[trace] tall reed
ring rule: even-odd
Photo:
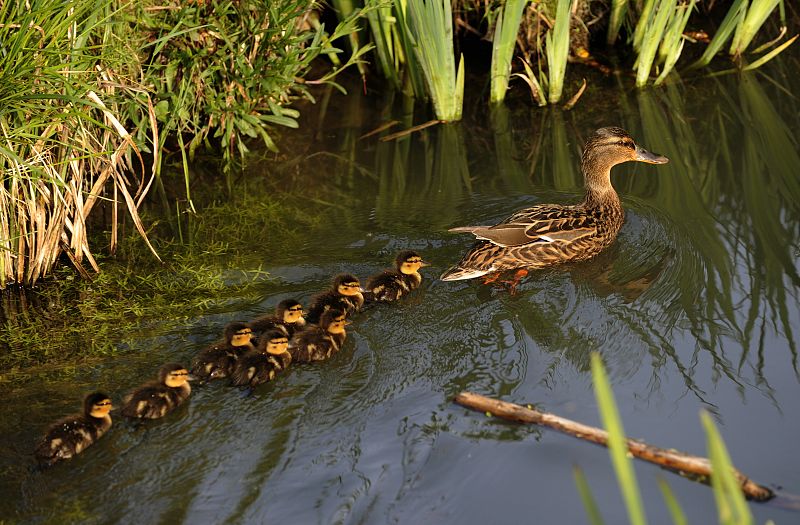
[[[148,183],[142,178],[143,161],[139,152],[145,145],[134,140],[135,136],[149,135],[155,141],[151,100],[144,89],[129,80],[142,77],[135,58],[105,46],[114,45],[115,35],[105,30],[109,19],[117,14],[117,3],[103,0],[76,3],[34,0],[27,6],[17,2],[0,3],[0,171],[3,181],[0,187],[0,288],[10,283],[33,284],[48,273],[63,252],[86,277],[85,261],[97,272],[98,268],[89,245],[87,218],[100,201],[108,203],[112,212],[110,244],[112,252],[117,246],[118,207],[127,209],[141,235],[147,238],[137,210]],[[124,112],[137,115],[143,127],[131,133],[125,125]]]
[[[569,49],[570,35],[570,0],[557,0],[555,22],[552,30],[548,32],[545,38],[548,70],[548,99],[551,105],[560,101],[562,95]]]
[[[608,432],[608,444],[609,452],[628,512],[630,523],[634,525],[642,525],[647,523],[643,503],[625,441],[625,437],[611,387],[599,354],[593,353],[591,357],[592,377],[599,411],[605,427]],[[754,521],[747,504],[744,495],[734,474],[733,466],[723,441],[710,416],[704,411],[701,415],[701,420],[706,433],[708,454],[713,474],[711,481],[719,515],[719,523],[724,525],[733,524],[750,525]],[[576,473],[576,484],[592,524],[600,525],[603,521],[588,485],[579,469]],[[685,514],[666,482],[661,482],[661,490],[674,524],[682,524],[686,522]]]
[[[516,40],[523,11],[529,0],[509,0],[498,9],[492,44],[490,103],[495,104],[504,100],[511,72],[511,62],[516,44]]]
[[[463,103],[464,81],[464,62],[462,54],[456,69],[453,44],[452,14],[449,0],[407,0],[407,20],[409,41],[419,63],[438,119],[449,121],[457,121],[461,119]]]

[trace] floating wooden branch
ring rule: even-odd
[[[455,397],[455,402],[466,407],[513,421],[542,425],[587,441],[606,446],[608,441],[608,433],[602,429],[586,425],[548,413],[468,392],[462,392]],[[679,473],[702,479],[710,479],[712,474],[710,462],[707,458],[689,455],[678,451],[659,448],[637,440],[629,439],[627,441],[629,451],[633,456]],[[775,495],[773,491],[752,481],[738,470],[734,470],[734,474],[738,480],[745,496],[750,499],[762,502],[772,499]]]

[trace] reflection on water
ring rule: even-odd
[[[605,451],[550,433],[486,419],[450,404],[453,394],[466,389],[540,407],[593,425],[598,423],[589,374],[589,351],[599,351],[607,363],[628,432],[663,446],[704,454],[697,412],[703,407],[716,415],[737,466],[761,482],[800,492],[800,470],[793,459],[800,385],[797,363],[800,274],[800,158],[795,138],[800,130],[797,101],[785,94],[798,86],[779,85],[759,75],[748,74],[636,92],[588,93],[572,113],[512,106],[388,142],[362,135],[393,118],[405,129],[428,118],[406,98],[376,102],[357,93],[345,98],[333,93],[307,128],[317,130],[298,168],[315,175],[324,164],[326,177],[302,181],[314,195],[313,209],[325,217],[294,256],[275,260],[264,243],[264,267],[273,277],[259,302],[231,301],[229,311],[191,320],[158,336],[141,340],[122,356],[93,364],[30,375],[37,381],[3,383],[2,471],[0,515],[13,522],[158,523],[384,523],[518,523],[535,513],[544,523],[586,521],[569,470],[573,462],[583,466],[609,524],[626,521]],[[98,444],[75,460],[44,473],[28,471],[31,444],[49,421],[74,409],[75,399],[98,384],[117,394],[149,377],[162,361],[187,360],[231,319],[251,318],[291,295],[305,302],[340,270],[365,276],[387,266],[401,248],[416,249],[433,262],[418,293],[397,304],[371,307],[354,321],[344,351],[322,365],[297,367],[247,398],[219,383],[197,388],[188,405],[166,419],[136,428],[120,421]],[[635,164],[616,167],[613,179],[628,213],[616,245],[589,262],[530,273],[513,294],[475,282],[442,283],[433,278],[458,259],[472,241],[445,231],[451,226],[501,220],[512,211],[539,202],[577,202],[583,194],[578,164],[583,140],[596,127],[621,124],[643,145],[672,159],[656,171]],[[714,521],[715,511],[710,491],[677,479],[670,482],[694,523]],[[646,505],[657,523],[665,520],[653,470],[639,465]],[[770,506],[753,507],[759,521],[797,519]]]

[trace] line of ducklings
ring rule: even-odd
[[[369,277],[363,289],[358,278],[350,274],[335,275],[331,288],[313,297],[306,316],[300,303],[293,299],[280,301],[274,314],[265,315],[248,322],[233,322],[224,327],[224,338],[201,351],[193,361],[191,372],[181,364],[169,363],[160,367],[157,379],[136,388],[123,398],[122,415],[133,420],[154,419],[163,417],[187,400],[191,393],[190,381],[194,379],[211,380],[229,377],[231,386],[250,388],[272,380],[293,363],[308,363],[328,359],[340,350],[346,338],[348,318],[360,310],[366,302],[389,302],[397,300],[418,288],[423,280],[419,270],[427,264],[416,251],[404,250],[397,254],[394,267]],[[103,392],[94,392],[84,397],[82,413],[63,418],[50,426],[36,448],[35,455],[40,465],[49,466],[78,454],[94,443],[110,429],[112,422],[110,413],[113,408],[111,397]]]

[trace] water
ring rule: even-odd
[[[482,101],[473,101],[461,126],[436,127],[394,143],[359,137],[390,118],[402,121],[398,129],[425,121],[402,101],[354,95],[323,100],[292,140],[311,141],[301,159],[278,172],[270,161],[251,168],[250,177],[268,175],[309,195],[308,212],[325,216],[291,252],[270,251],[269,237],[255,244],[264,268],[273,276],[257,300],[231,297],[228,308],[199,317],[169,319],[120,355],[53,369],[33,370],[26,380],[3,382],[0,464],[3,472],[0,516],[11,523],[581,523],[587,520],[573,481],[572,466],[583,468],[607,523],[627,522],[606,450],[548,430],[505,423],[452,404],[453,395],[468,390],[539,408],[591,425],[600,425],[589,372],[589,352],[600,352],[607,366],[627,433],[658,445],[705,456],[705,439],[698,416],[702,409],[713,414],[737,467],[762,484],[800,494],[800,471],[794,446],[800,431],[797,350],[800,327],[800,178],[798,94],[795,60],[789,59],[763,75],[727,76],[645,92],[617,89],[615,79],[597,79],[573,112],[539,110],[511,100],[509,111],[487,114]],[[432,264],[418,293],[395,305],[373,307],[354,320],[344,350],[328,362],[296,368],[248,398],[220,383],[196,388],[188,404],[163,420],[136,427],[117,420],[108,435],[78,458],[43,473],[30,470],[32,445],[50,421],[75,410],[82,393],[101,386],[116,398],[152,376],[161,362],[187,361],[230,320],[255,317],[290,295],[306,302],[341,270],[365,277],[387,266],[402,248],[418,249]],[[472,244],[468,236],[446,233],[448,227],[497,221],[519,208],[541,202],[575,202],[583,195],[578,163],[582,141],[597,126],[622,125],[643,147],[671,158],[668,166],[622,165],[612,177],[628,215],[616,244],[596,259],[577,265],[534,272],[513,293],[474,282],[445,283],[435,279]],[[656,524],[669,521],[656,480],[666,478],[693,524],[717,521],[712,490],[644,464],[635,465],[649,518]],[[772,504],[750,504],[758,522],[796,523],[799,515]]]

